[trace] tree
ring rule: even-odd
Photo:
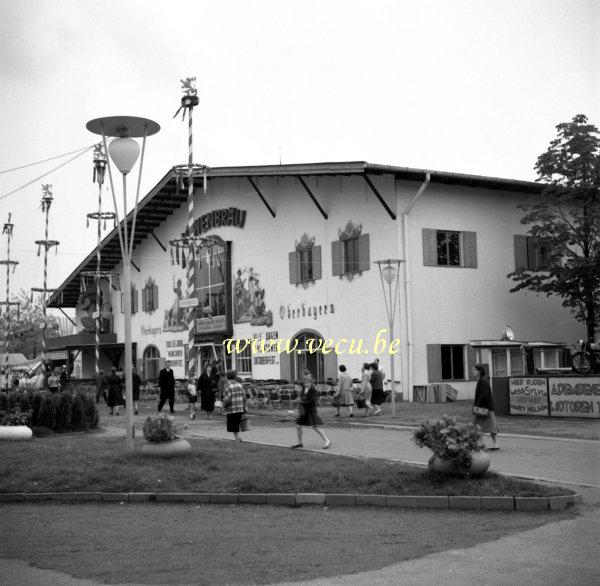
[[[0,343],[3,350],[11,353],[21,353],[28,358],[33,358],[42,351],[42,330],[40,326],[44,321],[43,311],[39,295],[32,300],[25,290],[21,290],[17,296],[10,302],[20,302],[19,307],[12,305],[7,316],[6,307],[2,305],[2,312],[0,316]],[[56,335],[56,329],[53,325],[52,316],[47,316],[46,322],[48,326],[46,330],[46,336]],[[8,329],[8,349],[6,350],[5,340]]]
[[[544,190],[529,203],[518,207],[526,213],[520,223],[531,226],[527,233],[538,244],[548,246],[548,263],[534,268],[519,268],[507,276],[517,283],[510,292],[527,290],[561,297],[563,306],[570,310],[576,319],[586,324],[588,340],[594,339],[600,308],[600,139],[598,129],[593,125],[589,124],[586,115],[578,114],[570,122],[557,125],[557,137],[551,142],[547,151],[538,157],[535,167]]]

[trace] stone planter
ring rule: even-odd
[[[491,463],[490,457],[485,451],[472,452],[472,461],[471,466],[467,467],[457,466],[453,462],[441,459],[435,455],[431,457],[428,463],[428,467],[432,471],[440,474],[462,476],[479,476],[485,472],[489,467]]]
[[[185,454],[191,452],[191,444],[186,439],[178,438],[178,439],[162,442],[145,442],[141,448],[141,453],[147,455],[152,456],[167,457]]]
[[[2,425],[0,428],[0,440],[9,441],[28,440],[32,438],[33,434],[32,430],[28,426],[22,425],[10,426],[6,426]]]

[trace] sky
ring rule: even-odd
[[[96,226],[86,227],[86,214],[97,209],[97,186],[92,181],[91,151],[12,195],[4,196],[71,158],[67,157],[14,171],[9,170],[93,145],[99,138],[86,130],[86,121],[103,116],[128,115],[147,117],[161,124],[161,131],[148,139],[140,199],[174,165],[187,163],[187,120],[172,117],[180,104],[182,78],[195,77],[200,103],[194,110],[194,163],[221,166],[363,160],[372,163],[535,181],[534,163],[555,136],[555,126],[582,112],[600,127],[600,3],[593,0],[411,0],[302,0],[156,1],[0,0],[0,226],[12,215],[14,227],[10,258],[20,262],[10,279],[11,294],[43,285],[43,253],[38,258],[35,240],[44,238],[44,217],[40,209],[43,183],[51,183],[54,197],[50,213],[49,237],[61,243],[48,257],[48,287],[58,287],[96,245]],[[7,259],[7,236],[0,236],[0,259]],[[6,275],[0,270],[0,300],[6,298]],[[106,210],[113,210],[111,197],[104,195]]]

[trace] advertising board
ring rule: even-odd
[[[600,377],[558,377],[548,379],[548,382],[551,416],[556,417],[600,418]]]
[[[548,405],[548,394],[547,379],[543,377],[515,377],[509,379],[509,396],[510,415],[549,416]]]

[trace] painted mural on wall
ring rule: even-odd
[[[265,300],[265,290],[260,284],[259,276],[252,267],[248,268],[244,267],[243,269],[238,269],[236,275],[233,288],[234,302],[234,323],[249,323],[255,326],[263,325],[270,326],[273,324],[273,316],[272,311],[266,309]]]
[[[165,311],[163,323],[163,332],[175,332],[182,331],[187,329],[187,310],[181,307],[180,303],[184,296],[184,278],[172,274],[172,289],[174,296],[173,295],[171,306]]]

